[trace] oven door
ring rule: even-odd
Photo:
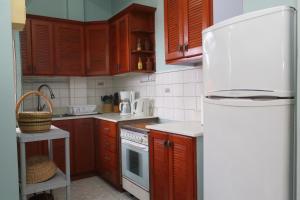
[[[129,141],[125,139],[122,139],[122,175],[123,177],[128,179],[146,190],[149,191],[149,152],[148,146]]]

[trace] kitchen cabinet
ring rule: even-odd
[[[32,65],[32,69],[33,75],[52,75],[54,72],[54,48],[53,43],[54,39],[53,34],[53,26],[52,22],[38,19],[32,19],[31,22],[31,43]]]
[[[90,23],[85,25],[85,32],[86,54],[86,74],[89,75],[95,76],[96,75],[108,75],[110,74],[109,63],[109,27],[107,23],[105,22],[99,22],[97,23]]]
[[[94,127],[94,123],[93,119],[81,119],[77,120],[73,120],[73,126],[75,127],[74,132],[74,152],[76,160],[75,163],[75,173],[78,174],[83,174],[90,173],[94,172],[95,168],[95,152]]]
[[[95,171],[95,158],[94,123],[93,119],[78,119],[74,120],[70,120],[54,121],[53,125],[58,127],[69,132],[70,134],[70,164],[71,174],[72,178],[78,178],[88,176]],[[60,140],[56,140],[53,144],[53,157],[55,162],[59,168],[63,170],[65,165],[64,156],[64,143]]]
[[[111,33],[111,38],[110,51],[113,55],[110,60],[113,74],[124,73],[128,72],[130,71],[129,64],[129,40],[128,36],[129,32],[128,23],[128,15],[126,15],[118,19],[112,23],[111,28],[112,28]]]
[[[32,75],[33,73],[32,53],[31,44],[31,21],[32,20],[28,19],[26,20],[26,24],[23,31],[20,32],[20,47],[21,57],[22,69],[23,75]]]
[[[85,66],[84,43],[84,28],[81,23],[59,22],[54,22],[55,48],[55,75],[67,75],[78,76],[85,75]]]
[[[178,199],[187,199],[191,200],[197,198],[197,194],[196,189],[197,185],[196,160],[196,142],[195,138],[188,137],[151,130],[149,137],[150,170],[150,177],[151,199],[155,200]]]
[[[119,136],[118,132],[117,123],[107,121],[103,120],[97,120],[96,146],[96,155],[97,171],[100,176],[111,184],[116,188],[121,190],[121,177],[120,167],[119,144]]]
[[[154,20],[155,8],[140,5],[136,4],[132,4],[131,6],[122,11],[111,19],[110,20],[110,65],[112,74],[120,74],[130,72],[155,72],[155,49],[154,45],[155,41],[154,32]],[[138,69],[138,61],[141,60],[143,67],[140,69]],[[148,60],[150,60],[150,68],[145,67]],[[140,44],[140,49],[137,48],[139,42]]]
[[[69,145],[70,143],[70,170],[71,176],[73,176],[75,172],[75,166],[74,161],[75,163],[74,154],[74,140],[73,127],[72,120],[62,120],[58,121],[54,121],[53,124],[53,125],[61,129],[69,132],[70,136]],[[53,140],[53,159],[56,165],[64,172],[65,172],[65,143],[64,139],[60,139],[56,140]]]
[[[166,63],[170,63],[174,64],[181,63],[187,63],[199,60],[202,54],[202,30],[211,25],[212,23],[212,0],[164,0],[165,17],[165,49]]]

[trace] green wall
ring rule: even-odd
[[[111,2],[108,0],[28,0],[27,7],[27,13],[32,14],[59,18],[76,20],[81,21],[87,21],[104,20],[108,19],[111,15]]]
[[[17,160],[17,155],[16,134],[15,130],[16,126],[15,118],[15,114],[14,79],[13,61],[12,38],[11,20],[10,5],[11,0],[0,0],[0,25],[1,29],[0,46],[0,65],[1,69],[0,78],[0,91],[1,95],[0,102],[0,128],[1,126],[0,135],[1,136],[0,143],[0,195],[1,195],[0,199],[7,200],[15,200],[19,199],[18,179]]]
[[[89,21],[104,20],[109,19],[111,16],[111,4],[110,0],[86,0],[85,3],[85,21]]]
[[[271,7],[282,5],[287,5],[295,7],[297,6],[297,0],[243,0],[244,6],[244,12],[248,12],[257,10],[266,8]]]

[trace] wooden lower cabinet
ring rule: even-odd
[[[77,119],[75,120],[68,120],[54,121],[53,125],[58,127],[69,132],[70,134],[70,162],[71,174],[72,178],[78,178],[82,177],[87,176],[95,171],[95,158],[94,123],[94,119]],[[55,140],[53,144],[53,153],[54,161],[60,169],[64,171],[65,167],[65,161],[64,140]]]
[[[197,184],[196,163],[196,139],[194,138],[165,133],[166,132],[152,131],[152,129],[149,136],[150,179],[151,200],[180,200],[185,199],[192,200],[197,199],[197,194],[196,189]]]
[[[117,123],[107,121],[103,120],[97,120],[97,124],[96,126],[97,130],[96,135],[96,165],[97,173],[104,179],[118,189],[121,190],[121,180],[120,167],[119,144],[119,136],[118,132]]]

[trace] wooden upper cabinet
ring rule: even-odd
[[[58,22],[55,22],[55,61],[55,75],[72,75],[76,76],[76,75],[80,76],[85,74],[85,68],[84,45],[84,28],[82,24]]]
[[[120,73],[124,73],[129,72],[130,68],[129,67],[129,50],[130,52],[129,45],[129,36],[128,19],[128,15],[126,15],[124,16],[118,20],[118,41],[119,61],[118,72]]]
[[[195,145],[195,139],[193,138],[170,134],[169,137],[170,145],[171,143],[169,154],[170,155],[169,160],[169,166],[171,176],[170,185],[170,199],[178,200],[187,199],[192,200],[196,200],[196,184],[197,186],[196,179],[196,163],[195,150],[196,152]]]
[[[151,131],[149,141],[149,145],[150,149],[149,153],[150,161],[150,171],[151,177],[150,175],[151,199],[154,200],[168,200],[170,195],[168,191],[169,191],[170,183],[169,178],[170,180],[169,161],[169,152],[168,147],[167,149],[165,145],[168,138],[168,134],[165,134],[161,132]]]
[[[100,23],[98,24],[94,24],[86,25],[85,28],[86,53],[86,74],[89,75],[110,75],[109,64],[109,28],[107,23]]]
[[[188,63],[190,61],[199,59],[202,54],[202,30],[211,25],[212,23],[212,0],[165,0],[165,34],[166,56],[166,63],[185,63],[185,59]]]
[[[182,50],[184,41],[183,40],[184,36],[183,35],[184,31],[183,26],[183,14],[182,10],[183,2],[182,0],[165,0],[164,4],[165,10],[165,50],[166,60],[172,60],[182,58],[184,55]]]
[[[20,45],[21,59],[22,69],[23,75],[32,75],[33,73],[32,55],[31,50],[31,21],[32,20],[28,19],[26,20],[26,24],[23,31],[20,32]]]
[[[36,19],[32,19],[31,22],[31,30],[32,50],[33,75],[52,75],[54,72],[54,54],[53,49],[54,51],[53,44],[53,26],[52,22]]]
[[[118,26],[117,22],[113,22],[115,23],[111,23],[109,27],[110,38],[109,43],[109,63],[111,74],[117,74],[118,72],[118,63],[119,59],[118,48]]]

